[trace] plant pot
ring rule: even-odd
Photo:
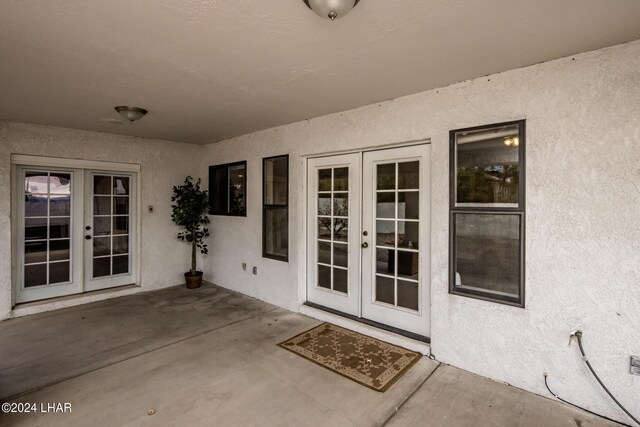
[[[189,289],[195,289],[200,287],[201,285],[203,273],[202,271],[196,271],[196,275],[192,275],[190,271],[185,273],[184,274],[185,278],[186,286]]]

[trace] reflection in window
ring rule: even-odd
[[[209,201],[210,205],[209,214],[212,215],[246,216],[246,161],[236,163],[211,166],[209,166]]]
[[[456,206],[502,206],[517,207],[519,202],[519,128],[517,124],[510,125],[465,132],[459,132],[455,134],[456,166]]]

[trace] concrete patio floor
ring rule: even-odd
[[[495,425],[526,426],[552,425],[605,426],[614,424],[553,401],[423,358],[386,393],[375,392],[276,346],[280,342],[316,325],[318,321],[212,285],[206,285],[197,291],[177,287],[104,301],[11,320],[0,323],[0,401],[39,403],[71,403],[71,413],[0,414],[0,425],[95,426],[143,425],[288,426],[491,426]]]

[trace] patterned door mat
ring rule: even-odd
[[[279,344],[279,346],[365,386],[383,393],[417,362],[421,358],[421,354],[369,337],[328,323],[324,323]]]

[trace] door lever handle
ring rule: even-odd
[[[361,244],[362,248],[368,248],[368,243],[366,242],[364,242]]]

